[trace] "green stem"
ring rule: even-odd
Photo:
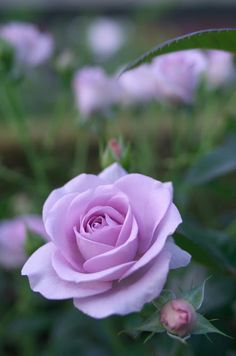
[[[23,148],[33,173],[36,179],[38,188],[40,193],[44,191],[47,186],[47,179],[45,173],[44,167],[40,158],[35,151],[31,141],[25,115],[24,114],[20,106],[16,84],[13,84],[7,80],[3,82],[3,92],[5,99],[5,107],[7,116],[10,120],[17,132],[18,137],[21,144]]]

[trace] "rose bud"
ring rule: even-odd
[[[55,63],[55,68],[60,76],[64,84],[66,84],[67,87],[68,83],[70,86],[72,78],[76,63],[76,59],[74,54],[71,50],[67,49],[68,50],[64,50],[58,57]]]
[[[178,336],[183,337],[191,333],[195,324],[196,320],[196,313],[192,305],[183,299],[174,299],[165,304],[162,308],[160,314],[160,320],[163,325],[169,332]]]
[[[122,139],[122,138],[117,139],[115,138],[111,138],[108,142],[106,148],[101,153],[101,165],[104,169],[110,165],[115,162],[119,162],[124,168],[129,169],[130,165],[130,149],[129,145],[125,145]]]
[[[122,149],[121,145],[118,141],[117,139],[113,138],[108,141],[108,146],[112,152],[114,156],[118,159],[120,159],[122,154]]]

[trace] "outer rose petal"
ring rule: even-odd
[[[126,273],[122,278],[125,278],[132,274],[139,269],[146,265],[158,255],[163,249],[166,242],[167,238],[173,234],[177,227],[182,221],[181,217],[177,209],[174,204],[171,204],[164,218],[159,225],[156,234],[156,240],[150,248],[146,252]]]
[[[100,178],[108,184],[114,183],[115,181],[124,176],[128,174],[127,173],[123,168],[122,166],[117,163],[114,163],[108,167],[101,172],[98,176]]]
[[[98,177],[98,176],[90,174],[80,174],[80,175],[74,178],[67,183],[62,187],[54,190],[52,192],[48,197],[44,204],[43,209],[43,221],[45,222],[47,215],[57,201],[66,194],[69,193],[81,193],[89,189],[91,189],[103,184],[105,183]]]
[[[52,264],[54,269],[59,277],[67,281],[81,283],[81,282],[100,281],[110,281],[117,280],[136,262],[130,262],[119,265],[99,272],[91,273],[81,273],[75,270],[62,255],[58,249],[53,256],[52,260]]]
[[[140,254],[144,253],[150,246],[153,240],[155,230],[166,213],[172,201],[172,193],[169,186],[151,178],[140,174],[130,174],[116,181],[114,185],[126,194],[129,198],[132,211],[137,221],[140,233],[139,250]]]
[[[165,245],[164,250],[166,250],[170,252],[172,256],[170,264],[170,269],[174,269],[184,267],[189,264],[189,263],[191,259],[191,255],[187,252],[183,250],[175,244],[172,238],[169,238]]]
[[[167,251],[163,251],[152,264],[145,268],[137,274],[134,275],[118,283],[109,291],[93,297],[83,298],[76,298],[73,305],[83,312],[95,318],[103,318],[113,314],[123,315],[141,310],[144,304],[150,302],[159,295],[162,290],[168,274],[171,255]]]
[[[36,251],[28,260],[25,264],[22,270],[22,275],[27,275],[29,279],[30,285],[33,291],[38,292],[48,299],[63,299],[79,297],[84,297],[94,295],[108,290],[112,287],[110,282],[92,282],[84,284],[80,283],[81,284],[65,281],[60,279],[54,270],[52,266],[51,259],[53,255],[57,249],[53,243],[47,243]]]

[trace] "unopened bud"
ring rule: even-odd
[[[63,80],[65,84],[70,84],[72,79],[74,68],[75,70],[76,60],[73,52],[69,50],[66,50],[60,54],[57,59],[55,63],[55,67],[58,72]]]
[[[113,138],[108,141],[108,146],[112,152],[115,157],[119,160],[121,158],[122,152],[122,148],[120,142],[118,142],[118,140],[114,138]]]
[[[183,299],[174,299],[165,304],[162,308],[160,314],[160,321],[163,326],[171,333],[180,337],[183,337],[190,334],[193,329],[195,325],[196,319],[196,313],[192,305]]]
[[[105,168],[115,162],[119,162],[125,169],[129,170],[130,162],[130,151],[129,146],[125,146],[122,139],[121,138],[119,139],[113,138],[108,141],[107,146],[101,155],[101,162],[102,168]]]

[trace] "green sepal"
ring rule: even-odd
[[[195,310],[198,310],[201,306],[204,300],[205,290],[205,285],[207,281],[211,277],[208,277],[208,278],[204,280],[204,282],[200,285],[182,293],[181,296],[181,298],[185,299],[187,301],[193,306]]]
[[[212,333],[217,333],[223,336],[225,336],[231,338],[231,337],[218,329],[207,319],[202,315],[200,313],[196,313],[196,317],[197,317],[195,326],[194,327],[191,333],[196,335]]]

